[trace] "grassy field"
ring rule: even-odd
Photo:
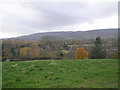
[[[108,59],[104,60],[55,60],[57,61],[50,60],[32,61],[28,61],[10,62],[3,62],[2,65],[3,63],[2,84],[3,88],[117,88],[118,86],[118,60]]]

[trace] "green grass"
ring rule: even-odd
[[[53,62],[52,60],[31,61],[27,61],[11,62],[3,62],[2,84],[3,88],[117,88],[118,86],[118,60],[110,59],[102,60],[58,60]]]

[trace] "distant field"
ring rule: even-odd
[[[3,82],[2,83],[3,88],[117,88],[118,86],[118,60],[108,59],[104,60],[55,60],[57,61],[50,60],[32,61],[28,61],[10,62],[3,62],[3,69],[2,78]]]

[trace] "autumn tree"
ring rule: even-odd
[[[33,59],[39,56],[40,54],[40,49],[37,42],[35,42],[31,44],[30,47],[30,52],[29,50],[31,58],[33,58]]]
[[[2,46],[2,60],[6,60],[6,53],[4,47],[4,43]]]
[[[29,56],[29,52],[30,48],[28,47],[24,47],[20,49],[20,55],[23,56]]]
[[[14,42],[10,40],[2,40],[2,60],[5,60],[13,58],[13,56],[11,52],[11,48],[15,46],[13,44]]]
[[[116,50],[113,55],[112,58],[114,59],[118,59],[118,50]]]
[[[39,40],[40,47],[44,49],[45,55],[45,57],[52,58],[52,59],[59,58],[61,54],[61,47],[60,47],[62,43],[61,40],[60,40],[53,36],[43,36],[45,37],[41,37],[40,42]]]
[[[79,48],[74,52],[76,52],[75,57],[77,59],[88,59],[88,54],[86,50],[82,47],[80,48]]]

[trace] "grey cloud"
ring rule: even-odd
[[[95,4],[91,6],[91,5],[88,4],[90,3],[80,3],[76,2],[78,3],[41,3],[43,4],[39,3],[33,5],[36,5],[35,9],[36,9],[44,14],[44,20],[41,24],[41,22],[39,22],[39,18],[40,18],[42,17],[38,17],[38,21],[35,21],[35,23],[31,23],[29,24],[33,26],[34,27],[44,29],[49,29],[53,28],[67,25],[78,24],[86,22],[91,22],[95,20],[96,19],[100,18],[107,17],[117,12],[116,4],[114,3],[95,3]]]
[[[114,14],[117,14],[117,3],[110,2],[98,3],[90,4],[92,3],[86,2],[87,3],[80,2],[74,3],[76,2],[68,3],[69,2],[65,3],[40,3],[36,2],[38,3],[22,3],[22,5],[24,8],[28,8],[37,12],[34,19],[27,20],[27,19],[20,17],[16,16],[13,14],[6,13],[8,14],[4,16],[3,21],[3,32],[17,32],[22,34],[23,33],[33,33],[38,31],[39,30],[44,30],[48,31],[53,29],[60,28],[64,26],[74,25],[77,24],[81,24],[86,22],[90,23],[97,19],[106,17],[110,16]],[[40,16],[41,12],[43,16],[43,17]]]

